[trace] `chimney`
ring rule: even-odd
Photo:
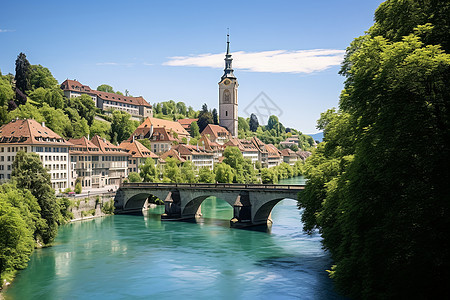
[[[132,141],[134,144],[135,140],[135,135],[133,133],[132,137]]]
[[[153,126],[151,123],[150,131],[150,135],[148,136],[152,137],[153,133]]]
[[[42,127],[45,127],[45,122],[44,121],[41,123]]]
[[[87,139],[90,140],[90,136],[88,132]]]

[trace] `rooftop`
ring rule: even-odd
[[[43,124],[41,124],[36,121],[32,119],[16,119],[0,127],[0,143],[16,144],[35,145],[53,145],[68,146],[72,145],[50,129]]]

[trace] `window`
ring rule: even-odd
[[[227,111],[225,112],[226,116],[228,116],[228,112]]]

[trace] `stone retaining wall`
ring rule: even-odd
[[[104,197],[100,195],[91,196],[82,198],[70,198],[72,204],[68,211],[73,212],[73,217],[71,221],[81,220],[95,217],[99,217],[109,215],[102,212],[102,208],[106,203],[110,201],[114,201],[114,198],[110,196]]]

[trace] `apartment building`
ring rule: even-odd
[[[99,91],[91,89],[89,86],[81,84],[81,83],[75,80],[71,80],[67,79],[61,84],[61,88],[64,92],[64,94],[67,98],[78,97],[84,94],[86,94],[90,96],[96,104],[96,107],[107,113],[113,110],[120,110],[129,113],[132,119],[141,121],[147,117],[151,117],[153,113],[152,109],[152,105],[147,102],[143,97],[137,97],[125,96],[118,94]]]
[[[12,167],[16,154],[20,151],[31,152],[38,154],[44,167],[48,169],[51,179],[52,188],[56,190],[63,190],[69,187],[70,170],[69,159],[69,147],[72,145],[43,124],[31,119],[20,120],[16,119],[0,127],[0,181],[5,181],[11,179]]]

